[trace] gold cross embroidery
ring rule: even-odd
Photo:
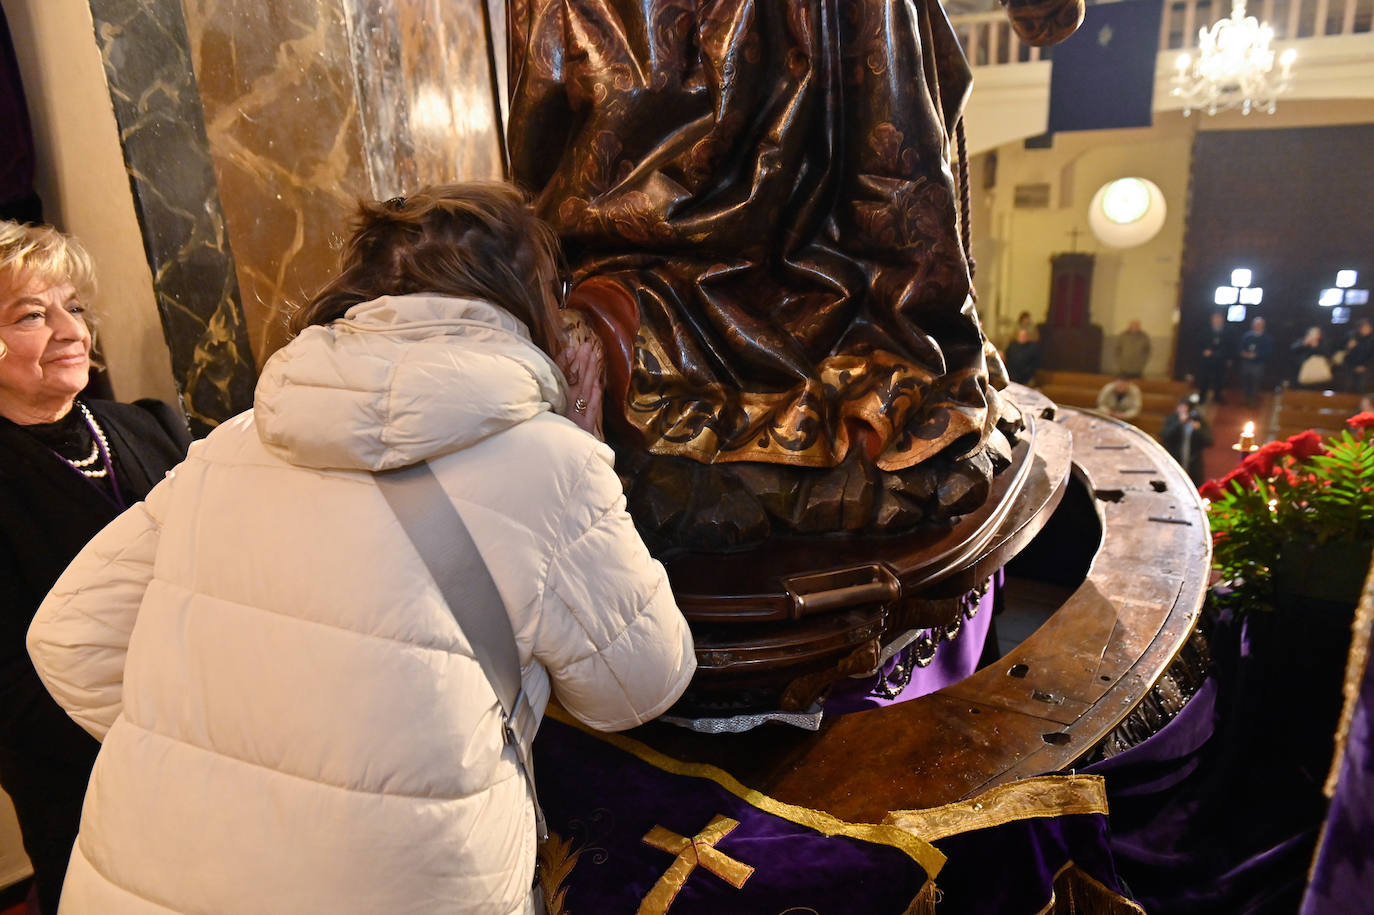
[[[665,915],[677,895],[694,869],[699,865],[739,890],[754,872],[754,868],[731,858],[713,847],[739,825],[738,821],[717,814],[700,833],[689,839],[657,825],[641,840],[647,844],[677,856],[666,872],[644,898],[638,910],[638,915]]]

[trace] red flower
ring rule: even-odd
[[[1367,428],[1374,427],[1374,412],[1365,411],[1355,415],[1346,420],[1347,424],[1353,428]]]
[[[1228,490],[1232,488],[1231,484],[1234,482],[1239,484],[1241,489],[1252,489],[1254,485],[1253,475],[1249,468],[1245,466],[1241,466],[1231,472],[1221,479],[1220,484],[1221,488]]]
[[[1324,454],[1325,450],[1323,446],[1321,436],[1313,430],[1308,430],[1288,438],[1288,442],[1291,447],[1291,452],[1297,461],[1304,461],[1313,456]]]
[[[1256,452],[1246,457],[1243,462],[1243,466],[1264,477],[1270,477],[1274,474],[1276,462],[1284,456],[1291,453],[1293,449],[1287,441],[1274,441],[1266,444]]]
[[[1203,484],[1199,488],[1199,494],[1204,498],[1214,502],[1221,500],[1225,493],[1219,481],[1215,480],[1210,480]]]

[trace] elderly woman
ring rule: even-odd
[[[184,456],[190,433],[167,405],[154,401],[133,405],[76,399],[89,380],[91,338],[86,309],[94,290],[93,263],[77,242],[53,229],[0,221],[0,538],[0,596],[4,609],[0,632],[0,783],[15,803],[26,850],[34,867],[40,905],[45,912],[55,912],[97,743],[64,714],[43,688],[24,649],[25,632],[43,597],[79,550],[126,507],[138,501]]]
[[[293,318],[298,337],[267,361],[251,411],[217,428],[170,478],[94,540],[59,581],[29,630],[30,653],[53,694],[89,732],[103,739],[63,897],[64,913],[520,913],[533,908],[536,819],[514,748],[503,745],[497,696],[454,614],[416,545],[390,506],[375,473],[425,462],[443,489],[431,512],[440,518],[456,509],[473,541],[467,550],[442,537],[469,567],[459,590],[480,613],[507,614],[515,636],[525,694],[538,717],[553,693],[568,711],[596,729],[629,728],[665,711],[685,689],[695,667],[691,636],[665,578],[635,533],[607,447],[568,419],[591,425],[599,389],[584,346],[568,379],[548,354],[562,351],[556,240],[509,184],[482,183],[429,188],[408,198],[364,205],[339,277]],[[480,604],[483,563],[500,597]]]

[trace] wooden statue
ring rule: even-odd
[[[782,535],[899,531],[958,516],[981,506],[1022,425],[1017,409],[997,393],[1006,382],[1000,360],[981,329],[971,290],[966,188],[950,164],[962,161],[961,111],[971,84],[970,69],[937,0],[510,0],[511,102],[508,138],[513,178],[536,193],[538,208],[563,239],[574,283],[569,303],[585,312],[603,345],[607,369],[606,430],[628,483],[629,508],[654,551],[739,549]],[[1025,40],[1042,44],[1068,35],[1082,15],[1082,0],[1012,4],[1010,15]]]

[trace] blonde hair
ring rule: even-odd
[[[12,221],[0,221],[0,292],[13,292],[36,280],[50,286],[71,282],[82,300],[88,304],[95,294],[96,288],[94,264],[92,258],[78,240],[47,225],[22,224]]]

